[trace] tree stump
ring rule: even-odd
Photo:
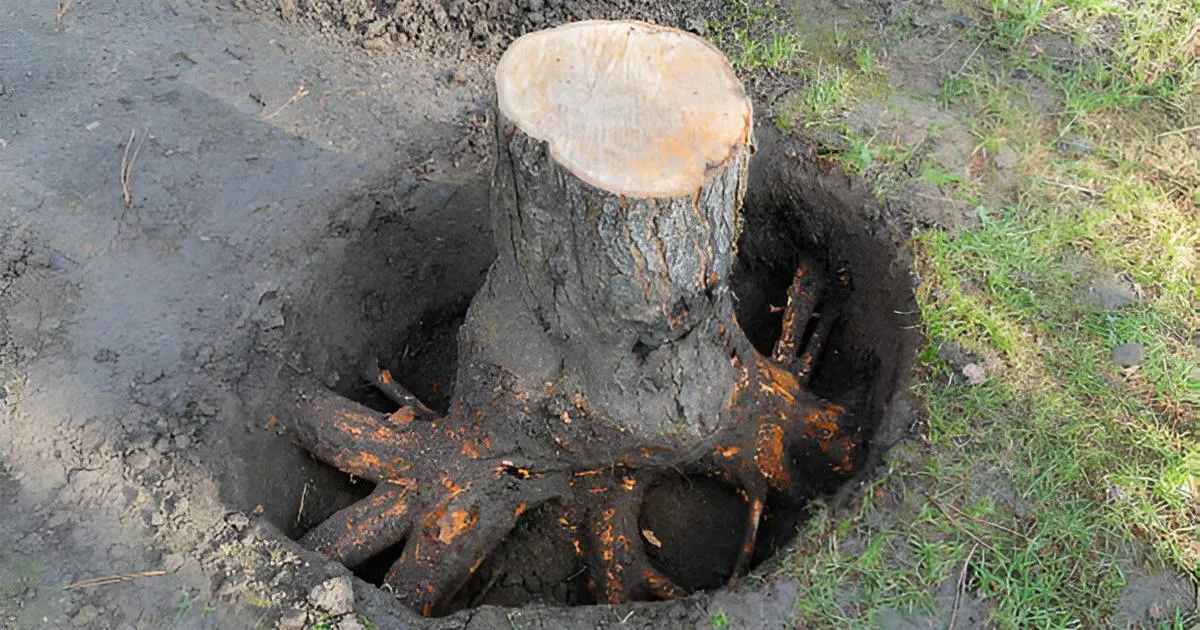
[[[643,492],[660,474],[715,474],[740,487],[748,505],[744,542],[732,576],[746,572],[768,494],[791,497],[817,473],[833,479],[851,472],[862,449],[843,408],[815,398],[804,386],[828,320],[809,326],[818,289],[800,268],[788,295],[782,334],[770,358],[756,351],[737,324],[730,285],[752,138],[751,105],[726,58],[706,41],[681,31],[638,22],[585,21],[527,35],[512,44],[497,67],[496,163],[492,186],[492,207],[498,256],[459,333],[459,368],[450,412],[439,417],[379,369],[369,375],[399,408],[390,414],[377,412],[313,385],[298,394],[292,421],[306,449],[343,471],[378,483],[372,495],[333,516],[303,537],[302,543],[352,567],[403,540],[403,551],[384,580],[402,602],[425,615],[435,614],[531,507],[554,500],[589,569],[589,584],[600,602],[677,597],[685,592],[649,563],[636,522]]]

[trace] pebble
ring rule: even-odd
[[[163,557],[163,570],[173,573],[182,567],[184,563],[184,559],[182,555],[174,553],[170,553]]]
[[[1096,144],[1089,139],[1079,134],[1067,134],[1060,138],[1055,145],[1060,152],[1073,155],[1087,155],[1096,152]]]
[[[1116,346],[1111,352],[1110,357],[1113,362],[1122,367],[1132,367],[1140,364],[1145,359],[1145,348],[1143,344],[1137,343],[1124,343]]]
[[[278,630],[302,630],[307,627],[308,615],[304,610],[296,608],[291,608],[283,613],[277,624]]]
[[[12,210],[27,212],[36,210],[42,206],[44,202],[43,197],[18,186],[9,193],[10,206]]]
[[[73,267],[75,263],[69,259],[66,255],[59,251],[55,250],[49,254],[48,264],[51,269],[57,271],[66,271]]]
[[[1010,147],[1004,145],[992,158],[993,163],[998,169],[1007,170],[1014,168],[1018,164],[1020,159],[1017,153]]]
[[[126,457],[125,462],[133,472],[141,472],[146,470],[152,462],[151,456],[146,452],[138,449]]]
[[[52,529],[60,527],[66,524],[70,519],[70,515],[63,511],[56,512],[47,520],[47,527]]]
[[[543,0],[527,0],[527,9],[532,12],[542,11],[544,4]]]
[[[337,630],[365,630],[365,627],[353,616],[347,616],[339,621],[336,627]]]
[[[345,576],[340,576],[328,580],[314,587],[310,592],[308,598],[310,603],[332,616],[340,616],[352,612],[354,607],[354,596],[352,584],[350,578]]]
[[[72,623],[77,626],[87,626],[99,619],[101,612],[97,607],[91,604],[86,604],[72,617]]]
[[[983,367],[975,363],[971,363],[966,365],[962,368],[962,372],[968,383],[969,384],[975,386],[984,384],[986,381],[986,372]]]
[[[1088,302],[1106,309],[1118,309],[1129,305],[1135,302],[1137,298],[1129,284],[1121,279],[1115,274],[1111,272],[1103,272],[1087,288],[1086,298]]]
[[[239,531],[247,527],[250,522],[248,516],[239,512],[235,512],[228,515],[225,520],[230,526]]]

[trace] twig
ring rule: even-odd
[[[1159,139],[1168,136],[1182,134],[1200,130],[1200,125],[1195,125],[1173,130],[1160,133],[1155,136],[1155,139]]]
[[[961,74],[966,67],[968,63],[972,60],[974,56],[978,51],[984,42],[981,40],[964,61],[958,70],[956,74]]]
[[[958,579],[951,615],[948,626],[948,630],[953,630],[961,601],[961,597],[965,587],[966,574],[971,560],[979,544],[974,544],[963,563],[963,566]]]
[[[120,178],[123,194],[123,199],[126,207],[130,206],[132,201],[132,196],[130,188],[130,182],[131,174],[134,163],[147,134],[143,133],[135,145],[136,130],[131,130],[131,134],[123,155],[120,173]]]
[[[1097,196],[1101,193],[1093,189],[1072,184],[1060,182],[1049,179],[1044,179],[1045,183],[1062,188],[1079,192],[1091,196]]]
[[[307,492],[309,485],[307,481],[303,484],[302,493],[300,499],[299,506],[297,515],[296,520],[296,525],[300,524],[304,508]]]
[[[931,64],[939,60],[949,52],[961,39],[966,32],[965,30],[960,32],[944,50],[936,56],[926,62]]]
[[[68,590],[73,590],[81,588],[106,585],[136,580],[141,578],[165,576],[169,574],[169,571],[159,570],[152,570],[122,575],[108,576],[81,580],[70,584],[65,588]]]
[[[57,7],[55,31],[60,33],[63,19],[68,11],[73,7],[73,0],[68,0],[64,1],[60,0]]]
[[[305,85],[301,84],[293,95],[282,105],[277,109],[263,118],[266,119],[270,119],[282,112],[286,108],[294,104],[309,93],[309,91]]]
[[[1028,540],[1028,537],[1016,531],[996,523],[979,518],[966,513],[954,506],[949,504],[943,504],[931,496],[929,498],[941,507],[946,507],[964,517],[983,525],[986,525],[1010,534],[1014,536]]]

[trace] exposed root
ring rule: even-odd
[[[384,582],[404,604],[426,616],[434,615],[439,604],[452,598],[483,561],[488,553],[514,528],[521,515],[529,508],[561,495],[565,485],[565,476],[554,475],[543,478],[527,480],[517,483],[502,479],[478,485],[472,481],[460,486],[446,475],[437,491],[438,497],[417,523],[406,544],[402,554],[387,573]]]
[[[411,526],[410,513],[409,488],[386,482],[379,484],[370,496],[338,512],[307,533],[299,542],[304,546],[320,552],[349,567],[354,567],[402,540]]]
[[[424,615],[437,614],[527,511],[551,499],[562,499],[563,523],[576,533],[576,550],[591,571],[589,583],[598,601],[609,603],[682,597],[687,592],[651,564],[637,523],[647,481],[664,470],[653,449],[631,443],[629,452],[605,468],[573,468],[564,462],[557,435],[514,434],[511,414],[529,417],[538,397],[554,394],[517,392],[499,382],[481,387],[483,398],[458,397],[448,416],[437,415],[383,370],[371,369],[366,376],[400,408],[390,414],[376,411],[316,387],[300,397],[295,410],[296,434],[311,453],[346,472],[378,483],[373,494],[330,518],[301,539],[302,543],[352,567],[403,541],[403,551],[384,579],[399,600]],[[853,469],[859,444],[846,410],[813,396],[804,385],[834,321],[829,307],[813,323],[818,287],[801,268],[789,290],[784,329],[771,358],[764,357],[723,326],[717,334],[729,344],[731,364],[740,372],[724,411],[731,420],[716,439],[710,454],[693,463],[700,471],[719,475],[740,486],[747,503],[747,521],[731,577],[736,580],[749,570],[769,495],[795,500],[798,491],[845,475]],[[570,426],[553,413],[550,425]]]
[[[631,471],[622,471],[613,475],[600,475],[580,478],[580,496],[586,505],[587,523],[585,527],[589,563],[593,568],[589,584],[599,601],[616,604],[633,600],[670,599],[686,595],[686,591],[675,584],[651,565],[645,551],[637,524],[645,486]]]

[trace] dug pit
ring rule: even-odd
[[[823,162],[804,143],[761,127],[743,210],[744,222],[732,284],[737,297],[737,319],[759,351],[769,355],[782,327],[781,311],[798,265],[826,287],[815,309],[833,321],[808,383],[814,393],[849,410],[867,444],[854,477],[834,481],[817,469],[810,472],[811,484],[788,500],[769,496],[751,565],[764,571],[795,536],[810,500],[848,497],[912,421],[893,403],[903,397],[918,342],[912,287],[902,246],[903,228],[861,183]],[[347,229],[342,266],[315,280],[308,303],[296,304],[288,341],[294,356],[339,394],[384,413],[397,407],[372,386],[363,368],[376,362],[437,412],[445,412],[454,391],[458,328],[495,255],[486,208],[487,181],[436,184],[409,182],[401,193],[392,186],[375,197],[355,202],[375,204],[374,220]],[[651,565],[688,591],[719,589],[730,581],[746,519],[747,502],[737,487],[718,478],[682,472],[654,477],[640,510],[638,528]],[[597,603],[588,587],[589,567],[576,548],[577,538],[563,523],[553,500],[522,515],[503,543],[492,550],[439,615],[479,606],[584,606]],[[266,513],[267,519],[295,540],[333,514],[370,494],[374,485],[313,460],[291,443],[279,456],[300,473],[287,476],[277,493],[300,499],[300,512]],[[403,548],[402,542],[351,569],[363,580],[378,585]],[[435,244],[418,256],[410,248],[413,241]],[[299,366],[287,365],[280,374],[296,371]],[[805,461],[792,461],[802,471]]]

